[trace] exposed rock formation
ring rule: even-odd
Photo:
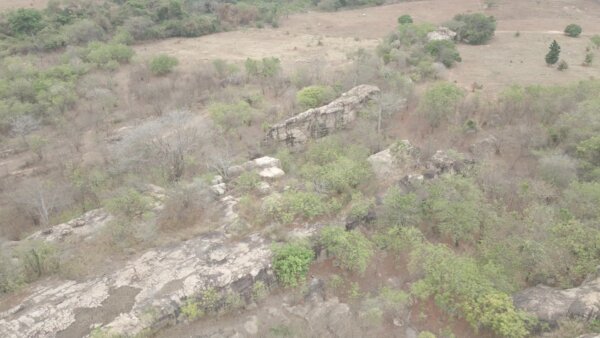
[[[531,313],[540,319],[548,322],[555,323],[558,319],[568,317],[575,317],[585,320],[592,320],[600,318],[600,277],[597,277],[584,283],[579,287],[562,290],[541,285],[523,290],[518,293],[514,296],[515,305],[519,308]]]
[[[271,253],[268,244],[256,235],[241,241],[231,242],[221,232],[187,241],[175,247],[151,250],[109,275],[81,282],[65,281],[49,283],[39,286],[18,305],[0,314],[0,337],[11,338],[36,337],[82,337],[90,333],[92,326],[99,325],[113,333],[134,335],[146,328],[159,328],[175,321],[180,307],[187,297],[191,297],[208,288],[219,290],[227,289],[247,296],[251,291],[253,283],[259,279],[270,285],[273,278],[270,272]]]
[[[319,138],[330,134],[332,131],[344,128],[350,123],[354,121],[358,110],[367,102],[376,96],[380,91],[378,87],[369,85],[360,85],[341,95],[341,97],[326,105],[318,108],[310,109],[273,126],[267,133],[267,137],[272,140],[284,142],[291,146],[304,143],[310,138]]]
[[[256,170],[256,171],[261,172],[264,170],[274,170],[271,168],[278,168],[282,173],[280,160],[272,157],[265,156],[265,157],[258,158],[244,163],[240,165],[236,165],[232,166],[227,169],[227,175],[231,177],[235,177],[245,172]]]
[[[85,240],[96,233],[100,229],[104,227],[113,217],[103,208],[92,210],[87,212],[81,216],[65,223],[59,224],[50,228],[36,232],[26,238],[29,240],[37,240],[39,239],[54,242],[62,241],[69,236],[76,236]]]
[[[427,34],[427,37],[428,41],[452,40],[456,38],[457,33],[446,27],[440,26],[436,30],[431,32]]]
[[[458,173],[462,172],[471,166],[474,162],[463,154],[452,151],[448,151],[438,150],[435,154],[425,161],[421,160],[421,152],[407,140],[402,140],[394,144],[387,149],[372,155],[368,158],[378,179],[384,181],[397,180],[406,185],[413,186],[418,184],[425,179],[431,179],[445,173]]]

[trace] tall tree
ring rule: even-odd
[[[548,65],[552,65],[558,62],[561,49],[556,40],[553,40],[553,41],[550,46],[550,49],[548,53],[545,58],[546,62]]]

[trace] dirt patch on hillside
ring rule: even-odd
[[[482,11],[498,19],[498,34],[489,44],[482,46],[458,45],[464,61],[449,72],[449,79],[468,89],[474,81],[483,84],[485,91],[494,91],[515,83],[524,85],[536,83],[551,84],[566,83],[600,76],[600,66],[581,67],[591,35],[600,33],[600,3],[589,0],[549,0],[542,3],[534,0],[514,1],[498,0],[496,7],[486,11],[479,0],[444,0],[407,2],[391,5],[330,13],[312,12],[297,14],[282,19],[280,28],[252,29],[222,33],[191,39],[169,39],[137,46],[136,51],[143,60],[159,53],[165,53],[180,58],[182,70],[187,71],[207,61],[218,59],[242,61],[248,58],[278,57],[288,66],[298,65],[317,59],[327,62],[330,68],[347,62],[347,54],[361,48],[373,50],[382,38],[396,27],[397,17],[403,14],[409,14],[418,22],[443,23],[459,13]],[[556,39],[563,47],[562,57],[569,63],[570,69],[562,73],[545,65],[544,56],[552,39]],[[566,37],[561,34],[563,27],[575,21],[584,27],[584,35],[576,39]],[[521,36],[514,37],[518,30]]]

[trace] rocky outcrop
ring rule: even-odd
[[[428,41],[440,41],[447,40],[451,41],[455,39],[457,35],[458,34],[447,27],[439,26],[436,30],[431,32],[427,34],[427,37]]]
[[[103,208],[92,210],[87,212],[81,216],[65,223],[59,224],[44,230],[38,231],[27,237],[27,240],[43,240],[51,242],[59,242],[70,236],[75,236],[86,241],[112,220],[113,217]]]
[[[339,98],[325,106],[308,110],[271,127],[267,134],[267,138],[275,141],[284,142],[291,146],[305,143],[309,138],[319,138],[327,135],[336,130],[344,128],[354,121],[359,110],[362,106],[381,92],[378,87],[369,85],[360,85],[345,93]]]
[[[236,165],[232,166],[227,169],[227,175],[230,177],[235,177],[245,172],[254,171],[261,173],[266,171],[267,172],[275,171],[283,173],[283,170],[281,170],[281,165],[280,160],[272,157],[265,156],[265,157],[258,158],[244,163],[240,165]]]
[[[547,322],[554,323],[559,319],[569,317],[573,317],[588,321],[600,318],[600,276],[583,283],[580,287],[562,290],[542,285],[526,289],[514,295],[514,302],[517,307],[534,315],[538,318]]]
[[[228,289],[244,296],[250,294],[255,281],[260,280],[269,285],[273,279],[270,270],[271,252],[267,243],[256,235],[240,241],[230,242],[223,233],[215,233],[190,240],[174,247],[151,250],[111,274],[81,282],[71,281],[56,281],[38,286],[18,305],[0,314],[0,337],[10,338],[35,337],[84,337],[96,326],[112,333],[132,336],[147,328],[156,329],[177,321],[177,317],[180,307],[186,300],[208,289],[223,290]]]
[[[440,175],[448,173],[450,174],[461,173],[471,167],[474,162],[464,154],[452,151],[439,150],[432,156],[428,159],[423,160],[419,149],[406,140],[402,140],[393,144],[390,148],[384,150],[378,153],[371,155],[368,159],[377,177],[381,181],[389,181],[400,180],[400,183],[409,186],[417,185],[425,179],[432,179]]]

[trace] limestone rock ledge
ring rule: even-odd
[[[217,290],[231,290],[245,296],[250,295],[254,282],[260,280],[269,285],[274,279],[270,271],[271,253],[268,243],[256,234],[240,241],[232,242],[220,231],[183,242],[175,246],[150,250],[113,273],[81,282],[71,281],[47,281],[34,288],[31,293],[17,305],[0,314],[0,337],[10,338],[35,337],[82,337],[88,335],[94,327],[100,326],[114,334],[134,335],[148,328],[158,329],[176,321],[181,306],[186,299],[210,288]]]

